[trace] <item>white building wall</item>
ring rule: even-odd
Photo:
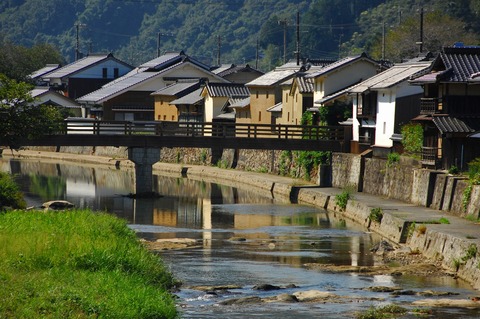
[[[401,98],[407,96],[419,94],[423,94],[423,88],[420,86],[415,85],[411,85],[405,81],[398,85],[397,84],[396,93],[396,98]]]
[[[393,146],[393,142],[390,138],[394,132],[395,112],[396,89],[389,90],[382,90],[378,91],[377,104],[376,124],[375,137],[375,146],[388,148]]]
[[[352,133],[352,140],[358,142],[359,140],[359,134],[360,126],[359,122],[357,118],[358,109],[358,105],[361,105],[362,101],[362,96],[359,94],[355,94],[353,97],[353,109],[352,116],[353,120]]]
[[[213,99],[207,94],[205,97],[204,101],[204,105],[205,109],[204,110],[204,121],[207,122],[211,122],[214,116],[214,106]]]
[[[322,76],[315,79],[314,102],[326,96],[346,88],[354,84],[367,79],[376,74],[376,66],[369,62],[365,61],[360,61],[356,63],[345,67],[330,73],[326,76]],[[323,85],[319,84],[323,81]]]
[[[71,76],[71,78],[78,78],[99,79],[103,79],[103,68],[107,68],[107,79],[114,79],[114,69],[118,67],[119,73],[119,77],[122,76],[131,71],[131,68],[129,68],[123,64],[113,60],[108,60],[96,65],[90,67],[83,71],[78,73]]]

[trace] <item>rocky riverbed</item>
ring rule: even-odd
[[[182,287],[182,289],[196,290],[204,293],[203,299],[218,300],[217,306],[231,307],[265,303],[301,303],[334,304],[370,302],[384,302],[385,298],[380,295],[387,293],[391,296],[416,296],[417,298],[409,304],[402,306],[427,308],[436,307],[452,307],[457,308],[480,309],[480,296],[459,296],[457,292],[447,291],[436,291],[431,289],[416,291],[405,289],[399,286],[372,286],[362,289],[379,294],[378,297],[359,297],[355,295],[350,296],[337,294],[334,289],[322,291],[309,289],[305,290],[292,284],[284,286],[269,283],[256,285],[251,288],[252,292],[257,291],[265,291],[274,292],[274,294],[263,298],[256,295],[249,295],[238,297],[235,291],[246,288],[240,285],[215,285]],[[355,273],[365,276],[372,276],[385,275],[398,277],[411,275],[418,276],[455,277],[455,274],[443,269],[439,260],[428,260],[417,251],[411,251],[407,246],[394,244],[384,240],[372,248],[376,261],[374,266],[358,266],[315,263],[307,263],[302,266],[313,272],[348,273]],[[202,245],[201,240],[186,238],[170,238],[153,241],[141,240],[152,251],[160,253],[167,250],[193,249]],[[282,245],[282,243],[265,241],[261,243],[248,243],[244,238],[236,237],[228,240],[247,245]],[[230,299],[229,295],[236,295]]]

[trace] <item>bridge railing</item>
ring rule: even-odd
[[[67,119],[65,122],[65,131],[59,133],[64,134],[112,135],[146,135],[169,136],[195,137],[242,138],[267,138],[290,139],[302,139],[321,140],[340,141],[345,139],[344,127],[340,126],[306,126],[298,125],[234,123],[230,122],[173,122],[151,121],[103,121],[91,119]]]

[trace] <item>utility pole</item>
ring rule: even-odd
[[[382,29],[382,60],[385,61],[385,53],[386,41],[385,37],[386,39],[385,30],[385,22],[383,22]]]
[[[259,70],[258,69],[259,55],[259,41],[257,36],[256,45],[256,58],[255,69]]]
[[[157,56],[158,58],[161,54],[161,37],[164,36],[169,36],[173,37],[173,34],[167,33],[158,32],[157,45]]]
[[[299,11],[297,11],[296,30],[296,54],[297,66],[301,65],[300,64],[300,32],[299,28],[300,18]]]
[[[157,57],[161,56],[160,55],[160,51],[161,37],[162,33],[160,32],[158,32],[157,45]]]
[[[221,37],[219,34],[217,37],[217,65],[220,66],[221,50]]]
[[[424,15],[424,11],[423,6],[420,11],[420,43],[419,50],[421,54],[423,51],[423,25]]]
[[[76,25],[75,23],[76,31],[76,40],[75,57],[75,61],[77,61],[80,57],[80,52],[79,48],[80,46],[79,35],[79,31],[80,27],[84,27],[86,26],[85,24],[77,23]]]
[[[279,25],[283,26],[283,62],[285,65],[286,61],[286,41],[287,29],[288,23],[286,19],[284,19],[279,21],[278,20]]]

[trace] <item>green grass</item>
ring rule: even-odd
[[[177,318],[174,299],[168,290],[177,284],[158,258],[139,243],[134,232],[129,229],[124,221],[104,213],[94,213],[87,211],[76,210],[61,212],[34,212],[12,211],[0,215],[0,296],[0,318]]]
[[[392,305],[388,305],[380,307],[371,307],[366,311],[362,313],[357,314],[355,318],[358,319],[381,319],[396,318],[406,313],[408,309],[393,304]]]

